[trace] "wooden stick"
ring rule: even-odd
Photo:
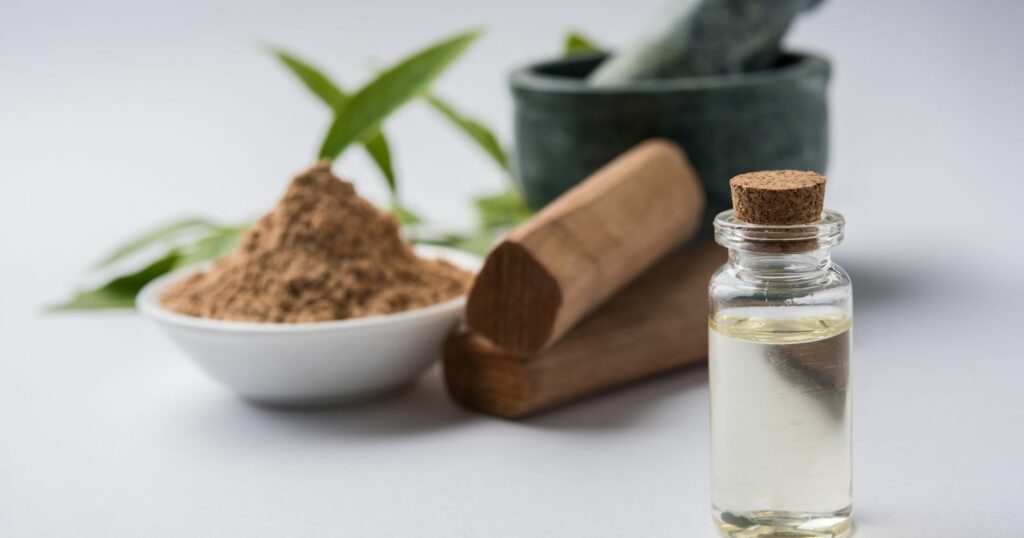
[[[513,231],[489,254],[469,296],[466,315],[470,330],[515,353],[536,353],[551,345],[585,316],[671,250],[697,234],[703,215],[705,199],[702,186],[680,147],[661,139],[645,142],[617,158]]]
[[[464,332],[450,337],[444,348],[444,372],[448,390],[453,399],[468,407],[503,417],[521,417],[634,380],[704,360],[707,354],[707,287],[711,274],[726,261],[726,251],[710,241],[704,241],[667,257],[596,311],[551,348],[535,356],[523,356],[503,349],[479,336]]]

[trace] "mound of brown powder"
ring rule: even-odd
[[[395,220],[358,196],[352,185],[333,176],[327,162],[318,164],[294,178],[283,197],[274,210],[264,216],[246,232],[238,249],[208,270],[169,287],[160,299],[165,307],[192,316],[230,320],[291,323],[345,319],[398,312],[426,306],[450,299],[466,292],[473,276],[443,261],[424,260],[416,256],[401,238]]]

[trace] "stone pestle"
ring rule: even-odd
[[[760,70],[772,67],[776,62],[782,38],[793,20],[800,13],[817,5],[822,0],[676,0],[648,32],[602,62],[588,77],[587,83],[592,86],[618,86],[645,79],[707,76]]]

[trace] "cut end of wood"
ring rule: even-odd
[[[747,173],[736,176],[730,181],[735,218],[748,223],[768,225],[786,225],[812,223],[819,220],[823,210],[826,178],[814,172],[787,170],[776,170]]]
[[[562,300],[561,290],[557,280],[520,245],[506,240],[490,253],[483,268],[477,276],[467,302],[466,313],[467,323],[472,331],[515,353],[534,353],[544,348],[552,338],[552,327]]]
[[[483,338],[467,333],[450,335],[443,348],[444,377],[449,394],[460,405],[505,418],[517,418],[527,415],[532,411],[527,380],[523,363],[513,358]]]
[[[707,355],[707,287],[710,276],[727,258],[726,250],[709,241],[704,241],[669,256],[605,304],[547,349],[538,354],[515,354],[478,335],[465,332],[451,336],[445,343],[443,356],[446,385],[452,399],[466,407],[503,418],[519,418],[532,415],[646,377],[701,362]]]

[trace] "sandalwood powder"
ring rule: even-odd
[[[405,311],[441,302],[465,293],[474,276],[440,260],[418,258],[401,238],[396,221],[356,194],[354,186],[332,175],[328,162],[321,162],[294,178],[280,202],[245,233],[238,249],[206,270],[169,287],[160,299],[164,307],[192,316],[239,321],[295,323],[347,319]]]

